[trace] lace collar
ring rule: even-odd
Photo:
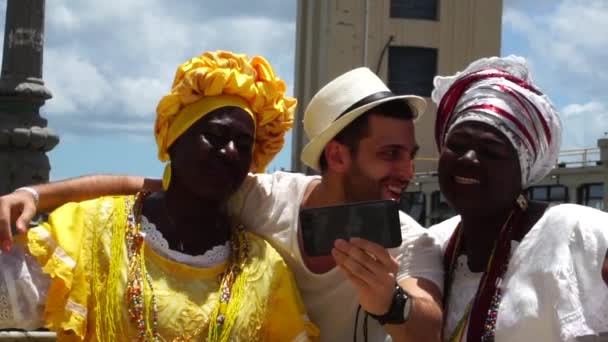
[[[195,267],[206,268],[212,267],[220,264],[224,262],[228,259],[230,252],[230,242],[228,241],[223,245],[216,246],[206,252],[202,255],[191,255],[175,250],[169,248],[169,244],[160,231],[156,228],[155,224],[150,222],[144,215],[141,215],[141,230],[145,237],[145,241],[149,244],[151,248],[164,257],[180,263]]]

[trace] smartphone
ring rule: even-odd
[[[386,248],[392,248],[400,246],[402,242],[398,203],[392,200],[371,201],[350,203],[341,205],[300,209],[300,225],[305,253],[310,256],[321,256],[330,254],[336,239],[343,239],[347,240],[353,237],[359,237],[379,244]]]

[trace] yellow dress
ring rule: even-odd
[[[47,222],[30,230],[27,236],[27,243],[30,253],[35,256],[51,279],[44,316],[47,328],[57,332],[59,340],[90,341],[126,341],[137,340],[138,332],[136,325],[129,316],[127,295],[128,262],[125,235],[127,228],[127,217],[132,214],[133,196],[114,196],[78,203],[69,203],[54,211]],[[242,303],[231,331],[230,341],[305,341],[318,339],[319,331],[307,318],[304,306],[291,273],[278,253],[265,240],[246,232],[249,243],[248,261],[242,271],[246,281]],[[144,254],[145,266],[150,277],[157,306],[157,331],[163,340],[206,340],[209,317],[219,301],[220,278],[227,266],[227,262],[210,268],[199,268],[176,262],[159,255],[144,242]]]

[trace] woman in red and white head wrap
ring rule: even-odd
[[[435,77],[433,99],[438,105],[435,138],[441,154],[439,164],[439,179],[442,192],[459,215],[430,228],[443,243],[446,276],[444,301],[445,305],[444,339],[452,341],[528,341],[534,339],[542,341],[574,340],[578,337],[608,332],[608,288],[602,278],[602,267],[608,246],[608,214],[588,207],[566,204],[549,207],[547,203],[529,201],[522,195],[526,188],[544,178],[556,163],[561,141],[561,122],[558,114],[549,100],[532,82],[525,59],[514,56],[486,58],[474,62],[462,72],[450,77]]]

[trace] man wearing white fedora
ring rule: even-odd
[[[439,340],[442,314],[440,305],[443,274],[439,246],[424,228],[407,215],[400,213],[403,243],[399,248],[387,249],[366,240],[336,241],[331,256],[313,257],[305,255],[299,230],[299,209],[374,199],[398,199],[412,177],[414,170],[413,161],[418,147],[415,140],[413,121],[425,111],[425,100],[417,96],[393,94],[379,78],[367,68],[357,68],[342,75],[330,82],[315,95],[306,109],[303,122],[309,141],[301,153],[301,161],[322,175],[310,176],[294,173],[251,174],[232,201],[231,209],[246,227],[258,227],[255,231],[273,245],[292,269],[311,318],[320,328],[322,341],[345,341],[357,336],[365,336],[372,341],[422,341]],[[0,200],[0,230],[7,229],[1,223],[18,220],[21,225],[32,217],[36,209],[48,210],[66,202],[118,193],[123,194],[160,188],[160,181],[133,176],[110,176],[98,175],[41,185],[4,196]]]

